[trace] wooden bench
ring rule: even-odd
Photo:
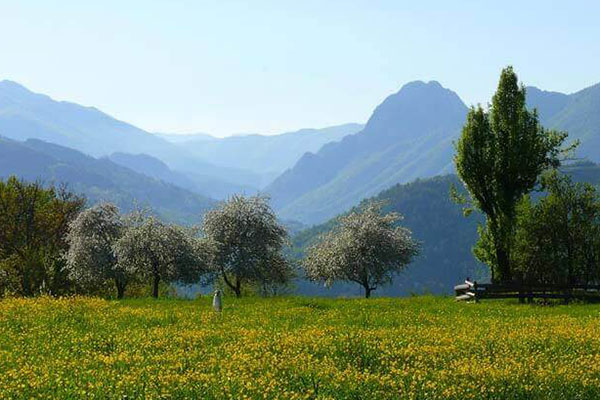
[[[528,299],[540,298],[545,299],[563,299],[567,301],[573,299],[577,299],[589,301],[600,301],[600,285],[537,285],[515,284],[480,284],[467,278],[463,284],[456,285],[454,288],[457,301],[464,301],[473,300],[476,302],[482,299],[494,299],[517,298],[521,301]]]

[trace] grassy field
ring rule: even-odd
[[[41,298],[32,300],[10,299],[0,301],[0,398],[197,398],[202,399],[241,398],[404,399],[498,398],[541,399],[556,398],[567,399],[600,398],[600,305],[540,306],[501,302],[458,304],[449,298],[417,297],[405,299],[336,300],[303,298],[251,299],[225,299],[225,311],[219,316],[211,310],[210,299],[193,300],[140,300],[110,301],[82,298],[60,299]]]

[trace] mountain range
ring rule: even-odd
[[[325,144],[338,141],[348,135],[356,133],[362,129],[364,125],[353,123],[319,129],[302,129],[298,131],[274,135],[262,135],[256,134],[231,136],[223,138],[212,138],[206,134],[184,135],[185,138],[174,138],[178,135],[162,135],[162,137],[175,142],[200,158],[215,165],[230,167],[246,170],[264,176],[264,184],[267,184],[287,169],[291,167],[307,152],[316,152]]]
[[[274,136],[248,135],[219,139],[206,134],[181,135],[153,134],[111,117],[94,108],[54,100],[44,95],[33,93],[15,82],[1,81],[0,86],[0,161],[0,179],[14,174],[24,179],[68,184],[71,189],[86,196],[91,203],[106,200],[115,202],[124,210],[131,209],[135,203],[151,206],[163,218],[185,224],[197,223],[204,212],[217,204],[217,200],[235,193],[253,194],[259,192],[270,194],[276,212],[294,232],[309,224],[319,224],[294,236],[294,252],[301,254],[305,246],[334,224],[333,218],[371,197],[388,202],[387,209],[405,214],[404,223],[424,245],[422,254],[398,281],[400,285],[383,290],[380,294],[399,294],[427,290],[443,293],[456,279],[479,274],[482,270],[469,252],[475,240],[478,217],[464,220],[459,208],[448,200],[449,185],[458,182],[453,170],[454,141],[458,138],[468,109],[457,94],[434,81],[409,83],[383,101],[374,111],[365,125],[348,124],[322,129],[308,129]],[[579,139],[578,157],[600,163],[600,83],[569,95],[527,87],[527,101],[529,108],[536,108],[545,128],[569,131],[569,140]],[[600,167],[590,162],[567,167],[575,179],[600,184]],[[300,280],[297,289],[302,293],[324,294],[323,289]],[[329,294],[354,294],[355,288],[337,284]]]
[[[0,82],[0,135],[17,140],[34,138],[72,148],[95,157],[108,156],[115,152],[137,155],[144,154],[160,160],[177,173],[185,175],[190,184],[186,187],[201,194],[217,198],[224,198],[235,193],[255,193],[286,168],[291,167],[304,152],[318,150],[321,145],[358,130],[361,125],[351,124],[331,128],[306,130],[274,136],[255,135],[217,139],[205,134],[185,135],[178,137],[174,135],[153,134],[111,117],[97,109],[63,101],[56,101],[46,95],[35,93],[15,82],[5,80]],[[249,168],[255,160],[257,168]]]
[[[356,134],[347,136],[339,142],[326,145],[317,152],[305,154],[294,167],[286,171],[265,189],[272,197],[273,203],[281,216],[310,224],[319,223],[340,213],[362,200],[396,184],[446,173],[453,172],[454,141],[458,138],[468,109],[457,94],[435,82],[411,82],[389,97],[375,109],[364,129]],[[600,83],[570,95],[545,91],[532,87],[527,88],[527,99],[529,107],[538,109],[541,123],[547,128],[568,131],[570,141],[578,139],[581,143],[576,152],[576,156],[596,162],[600,162]]]

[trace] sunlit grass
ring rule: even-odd
[[[208,298],[192,301],[147,299],[116,301],[82,298],[60,299],[40,298],[31,300],[7,299],[0,301],[0,398],[213,398],[335,398],[352,399],[539,398],[600,398],[600,305],[545,306],[498,302],[459,304],[448,298],[418,297],[405,299],[317,299],[313,298],[241,299],[226,298],[224,312],[220,315],[213,312]]]

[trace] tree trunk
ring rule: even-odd
[[[26,259],[24,262],[24,267],[22,268],[21,283],[22,293],[24,297],[31,297],[34,295],[34,291],[32,287],[31,279],[32,269],[29,264],[29,260]]]
[[[120,281],[119,279],[115,279],[115,284],[117,291],[117,299],[123,299],[126,285],[125,283]]]
[[[226,273],[222,272],[222,275],[225,282],[230,289],[233,290],[237,298],[241,298],[241,284],[240,279],[236,277],[235,285],[231,283],[231,282],[228,278]]]
[[[365,298],[370,298],[371,294],[371,291],[374,289],[367,286],[363,287],[365,288]]]
[[[237,298],[240,298],[241,296],[241,284],[240,280],[236,278],[236,281],[235,286],[233,289]]]
[[[154,276],[153,285],[153,291],[152,295],[154,298],[158,298],[159,290],[159,288],[160,276],[156,275]]]
[[[510,263],[509,258],[508,251],[501,246],[496,246],[496,255],[498,266],[498,275],[497,277],[500,282],[508,283],[512,280],[510,268]]]

